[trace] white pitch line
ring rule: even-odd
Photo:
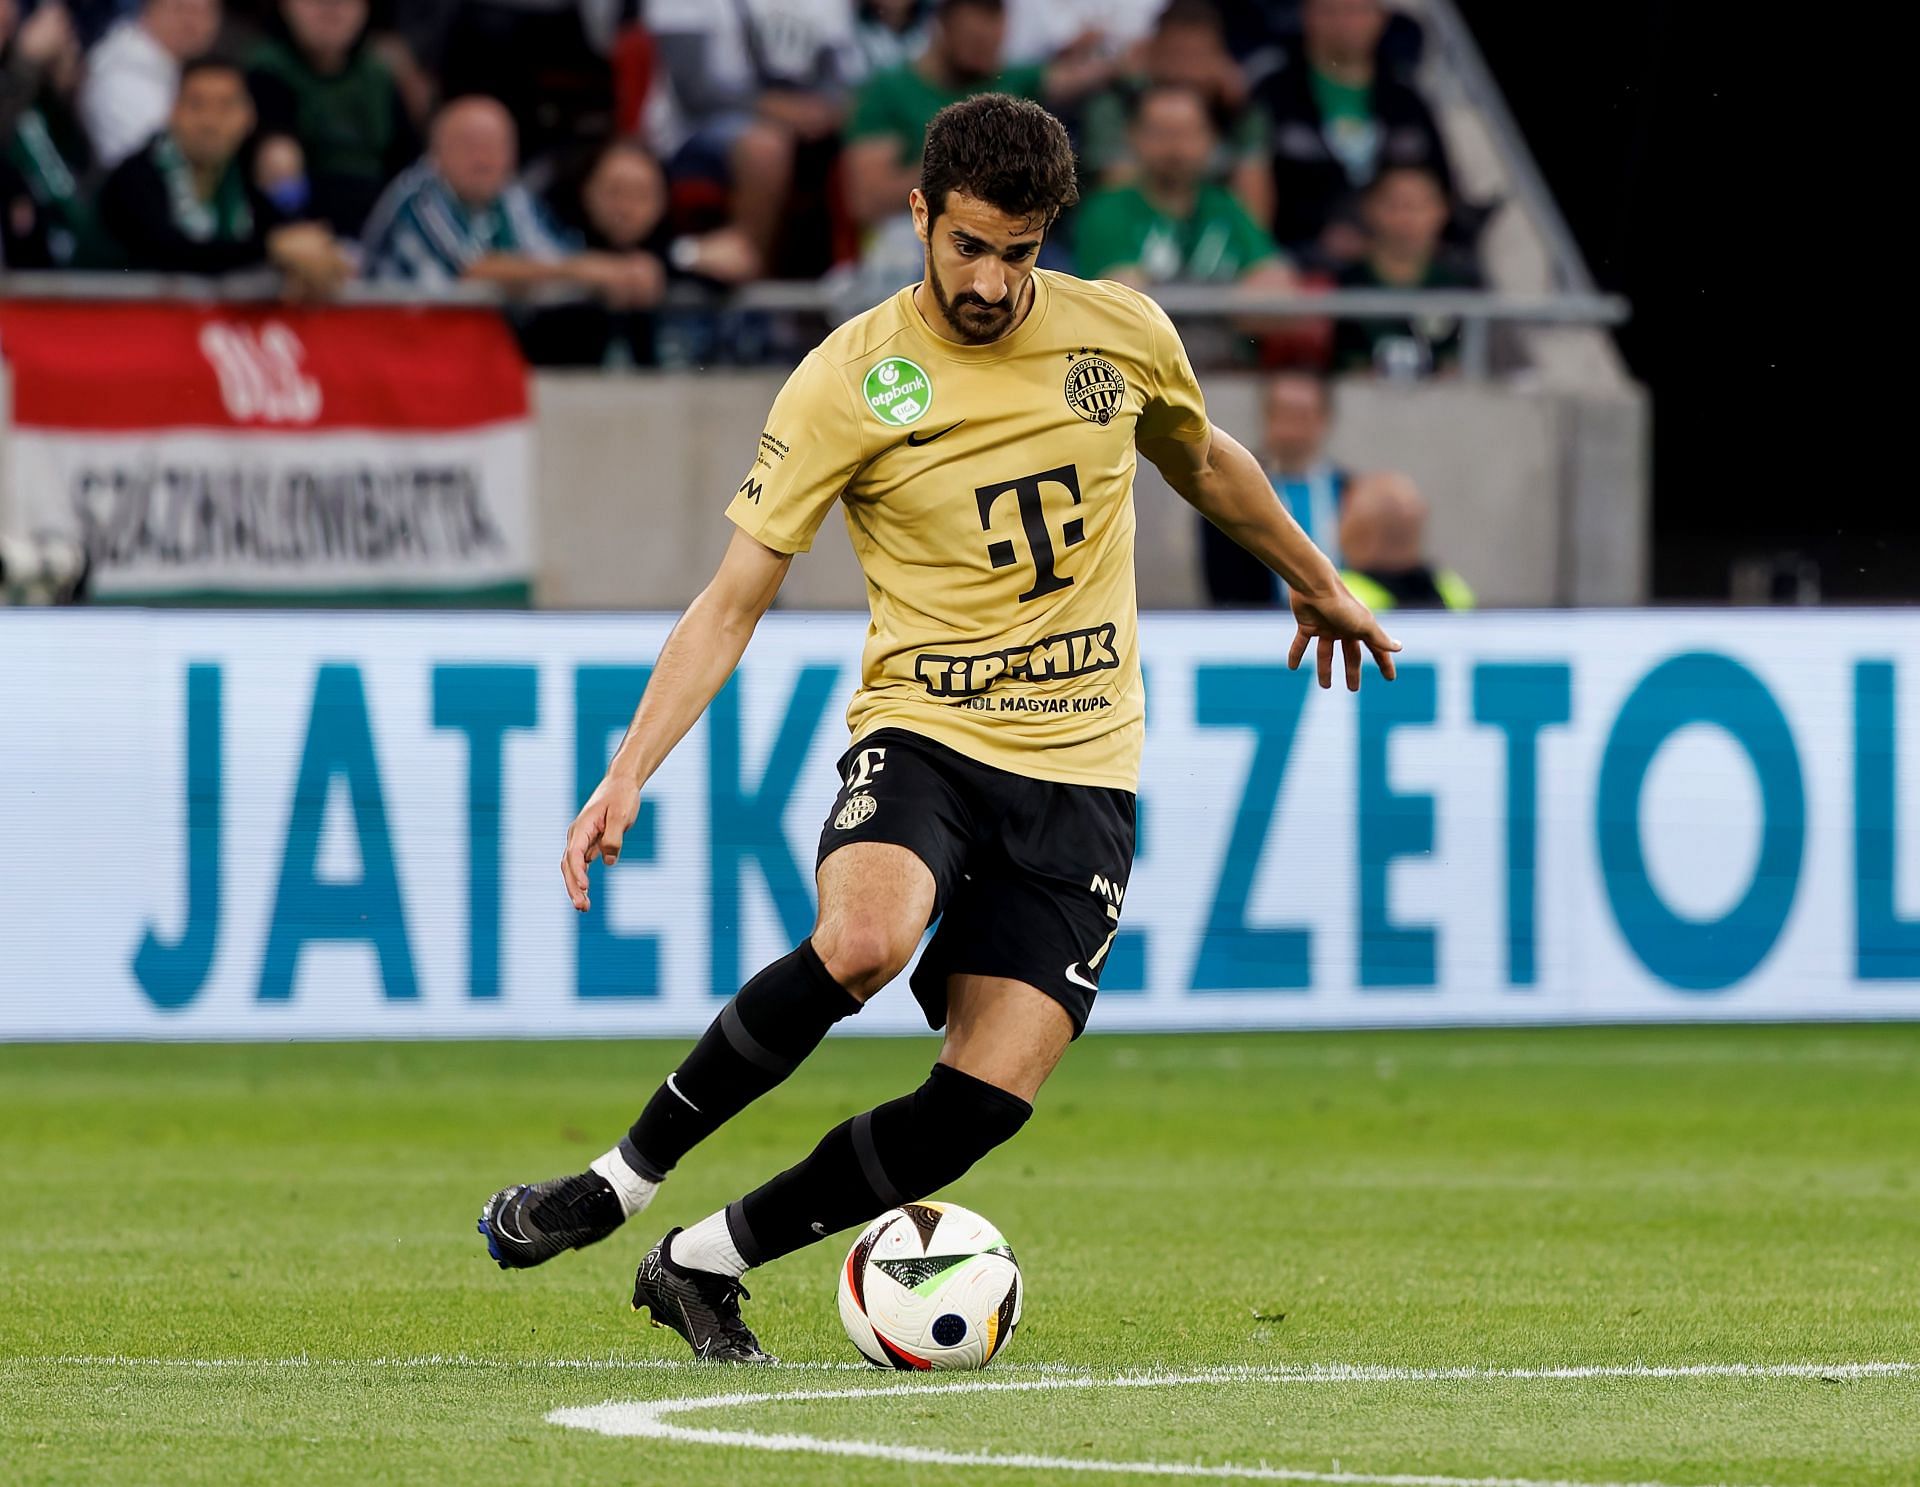
[[[1216,1382],[1369,1383],[1698,1378],[1848,1379],[1920,1374],[1920,1363],[1905,1360],[1845,1363],[1602,1364],[1549,1367],[1467,1366],[1440,1368],[1330,1363],[1301,1365],[1225,1365],[1203,1371],[1205,1379]],[[0,1356],[0,1366],[181,1368],[186,1369],[379,1369],[454,1368],[516,1370],[715,1373],[715,1365],[691,1359],[505,1359],[459,1354],[363,1357],[316,1357],[312,1356],[199,1358],[108,1354]],[[1073,1385],[1167,1381],[1176,1375],[1150,1370],[1099,1379],[1077,1364],[1000,1361],[993,1371],[1063,1376]],[[842,1372],[887,1377],[864,1361],[785,1362],[753,1370],[773,1373]],[[1017,1384],[981,1381],[978,1388],[1017,1388]],[[930,1385],[892,1385],[892,1390],[938,1388]],[[861,1389],[858,1394],[888,1392],[881,1389]]]
[[[527,1370],[643,1372],[710,1371],[714,1366],[694,1359],[505,1359],[458,1354],[358,1357],[314,1357],[310,1356],[198,1358],[109,1354],[0,1357],[0,1367],[19,1366],[98,1368],[171,1368],[195,1370],[406,1369],[441,1368],[497,1370]],[[824,1361],[771,1364],[771,1371],[875,1373],[873,1365],[863,1362]],[[1085,1371],[1065,1365],[1024,1364],[1020,1367],[1077,1373]]]
[[[884,1442],[827,1438],[801,1434],[709,1429],[672,1423],[666,1417],[699,1410],[893,1396],[922,1398],[930,1394],[1000,1393],[1102,1388],[1145,1388],[1240,1382],[1284,1384],[1436,1382],[1490,1380],[1629,1378],[1855,1378],[1920,1373],[1920,1365],[1904,1361],[1846,1364],[1595,1365],[1542,1369],[1457,1368],[1419,1369],[1386,1366],[1326,1365],[1289,1368],[1226,1367],[1190,1373],[1142,1372],[1101,1379],[1094,1376],[901,1383],[869,1388],[813,1389],[687,1397],[662,1401],[611,1401],[597,1406],[562,1408],[547,1414],[548,1423],[619,1437],[638,1437],[775,1452],[795,1452],[932,1465],[974,1466],[1120,1475],[1301,1482],[1377,1487],[1663,1487],[1657,1483],[1588,1483],[1512,1477],[1358,1473],[1247,1465],[1087,1459],[1028,1453],[965,1452]]]

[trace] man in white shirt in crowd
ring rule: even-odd
[[[144,0],[135,16],[116,23],[87,55],[87,74],[78,95],[78,111],[100,168],[109,170],[145,146],[167,122],[178,89],[181,63],[209,51],[218,36],[222,18],[220,0]]]
[[[1068,52],[1096,55],[1108,59],[1119,58],[1151,34],[1156,20],[1165,8],[1165,0],[1008,0],[1005,58],[1008,65],[1050,61]]]
[[[730,223],[770,268],[794,178],[797,146],[822,142],[837,133],[845,119],[847,82],[858,71],[850,0],[648,0],[645,20],[659,48],[661,81],[650,93],[646,132],[671,176],[713,181],[726,187]]]

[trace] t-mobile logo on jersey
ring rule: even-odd
[[[1017,597],[1023,603],[1071,586],[1074,579],[1055,573],[1056,550],[1046,513],[1042,487],[1050,485],[1064,488],[1076,507],[1083,501],[1075,467],[1068,465],[979,488],[975,491],[982,531],[992,533],[995,507],[1001,496],[1015,493],[1022,532],[1026,540],[1034,575],[1032,585]],[[1019,562],[1016,543],[1011,538],[989,542],[988,555],[991,566],[997,570]],[[1085,540],[1085,520],[1077,517],[1067,520],[1060,529],[1060,545],[1068,548]]]

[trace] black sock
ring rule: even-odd
[[[629,1166],[651,1180],[660,1181],[690,1149],[756,1099],[783,1081],[819,1044],[835,1022],[858,1011],[862,1004],[834,980],[809,940],[753,977],[726,1006],[650,1101],[619,1147]]]
[[[750,1265],[760,1265],[853,1225],[864,1223],[889,1208],[930,1195],[965,1173],[977,1160],[1015,1134],[1032,1114],[1032,1106],[1017,1096],[946,1065],[936,1064],[920,1089],[853,1118],[830,1131],[806,1159],[727,1207],[727,1220],[735,1245]]]

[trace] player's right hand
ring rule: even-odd
[[[625,834],[637,818],[640,802],[640,787],[630,779],[608,775],[594,791],[569,829],[561,870],[573,906],[584,914],[590,907],[588,888],[588,865],[596,856],[610,866],[618,860]]]
[[[1287,661],[1290,671],[1298,669],[1310,645],[1317,641],[1316,671],[1320,688],[1331,688],[1336,645],[1342,655],[1347,689],[1356,692],[1361,684],[1362,646],[1372,654],[1382,676],[1390,682],[1397,675],[1393,656],[1402,645],[1387,634],[1369,609],[1352,595],[1337,577],[1329,590],[1311,595],[1290,589],[1289,600],[1297,628]]]

